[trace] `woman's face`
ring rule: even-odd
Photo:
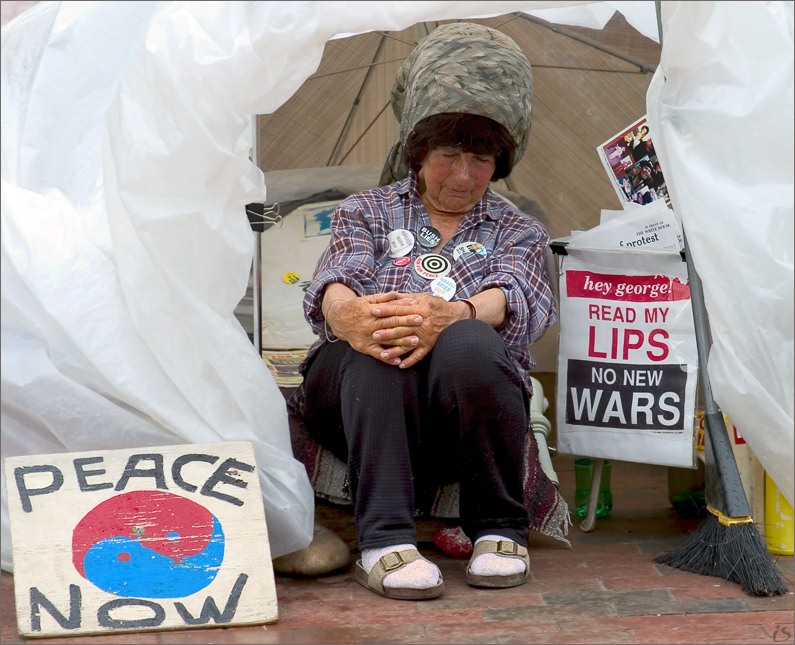
[[[420,192],[428,205],[435,210],[463,215],[471,210],[480,201],[487,189],[496,166],[495,155],[480,155],[464,152],[454,147],[441,147],[430,150],[424,159],[418,175],[420,183]]]

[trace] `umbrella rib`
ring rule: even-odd
[[[639,68],[640,72],[645,73],[653,73],[655,68],[638,59],[614,51],[598,42],[576,33],[527,14],[522,14],[520,18],[546,28],[554,32],[565,36],[631,64]]]
[[[386,37],[383,33],[371,63],[368,67],[368,70],[355,98],[347,117],[346,122],[336,142],[333,150],[326,165],[330,166],[339,164],[339,157],[346,138],[352,125],[353,119],[361,103],[362,96],[372,77],[374,66],[383,48]]]
[[[357,139],[356,139],[337,165],[342,164],[353,150],[372,127],[384,112],[389,105],[391,101],[385,104],[374,118],[370,122]]]
[[[306,79],[306,82],[325,78],[358,70],[365,69],[371,69],[375,67],[392,63],[405,61],[405,57],[400,58],[375,62],[365,65],[360,65],[330,72],[322,74],[318,74],[311,76]]]

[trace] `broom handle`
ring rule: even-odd
[[[705,465],[708,471],[712,468],[710,456],[714,456],[714,467],[717,471],[711,486],[707,486],[707,502],[727,518],[741,518],[750,522],[750,509],[739,472],[722,412],[714,400],[708,372],[708,362],[711,340],[701,280],[694,266],[686,235],[683,230],[683,238],[693,314],[702,396],[705,413]]]
[[[689,278],[691,300],[694,322],[699,370],[699,375],[702,391],[705,414],[710,414],[720,411],[712,395],[712,390],[707,367],[711,342],[708,319],[704,302],[702,283],[693,263],[692,257],[685,234],[683,233],[686,265]]]

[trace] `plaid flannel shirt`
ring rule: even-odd
[[[516,209],[489,190],[469,214],[464,216],[458,231],[438,253],[447,257],[453,264],[448,277],[455,281],[456,289],[453,300],[469,298],[486,289],[499,288],[504,292],[507,303],[506,324],[499,330],[529,392],[533,392],[528,373],[536,366],[528,347],[543,335],[545,329],[557,321],[557,309],[547,270],[546,257],[549,235],[539,220]],[[332,217],[330,242],[318,261],[314,275],[304,297],[305,317],[319,338],[308,351],[307,361],[327,341],[321,305],[325,287],[332,283],[344,283],[359,296],[394,290],[404,293],[430,292],[430,281],[414,271],[413,262],[398,267],[389,256],[390,243],[386,236],[392,231],[405,228],[416,236],[423,226],[431,226],[429,217],[419,195],[416,175],[412,170],[405,179],[386,186],[364,191],[347,198],[337,207]],[[483,244],[486,256],[476,252],[466,253],[453,260],[453,248],[464,242]],[[416,242],[410,253],[411,260],[430,251]],[[302,392],[298,391],[296,402],[300,404]]]

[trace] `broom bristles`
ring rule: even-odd
[[[739,584],[746,593],[753,596],[772,596],[787,593],[788,585],[776,567],[758,531],[752,523],[723,525],[717,517],[710,513],[699,528],[684,545],[656,558],[654,562],[692,573],[717,577]]]

